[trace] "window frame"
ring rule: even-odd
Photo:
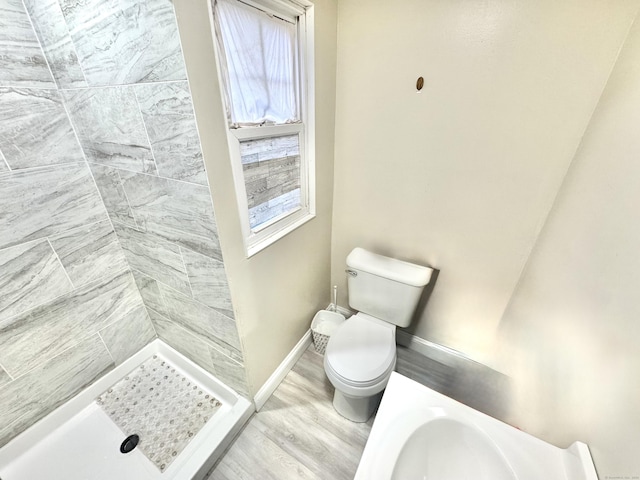
[[[284,0],[237,0],[253,7],[288,20],[296,18],[298,50],[298,74],[300,122],[272,125],[230,127],[227,115],[227,98],[222,77],[221,58],[217,43],[213,7],[213,1],[208,1],[220,89],[224,110],[227,139],[235,189],[236,201],[240,220],[246,258],[251,257],[316,217],[315,139],[314,52],[314,6],[305,0],[292,1]],[[299,208],[281,215],[256,228],[251,228],[246,188],[240,150],[240,141],[289,135],[299,134],[300,156],[300,176],[301,204]]]

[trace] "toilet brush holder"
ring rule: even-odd
[[[313,341],[316,352],[324,355],[327,344],[331,335],[340,324],[345,321],[345,317],[340,313],[327,310],[320,310],[314,317],[311,325],[311,329]]]

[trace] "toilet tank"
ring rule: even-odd
[[[349,305],[354,309],[400,327],[407,327],[410,323],[424,288],[429,282],[433,269],[372,253],[362,248],[356,248],[347,256],[348,289]]]

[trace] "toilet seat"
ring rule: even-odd
[[[325,369],[332,383],[339,382],[344,390],[353,394],[363,388],[362,394],[370,394],[371,389],[380,391],[385,387],[389,377],[395,366],[396,360],[395,326],[362,313],[358,313],[338,327],[329,340],[325,355]]]

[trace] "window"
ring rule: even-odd
[[[314,182],[314,148],[312,72],[312,6],[287,0],[213,0],[213,16],[221,81],[228,125],[228,139],[231,155],[237,199],[243,230],[247,255],[251,256],[314,217],[315,213]]]

